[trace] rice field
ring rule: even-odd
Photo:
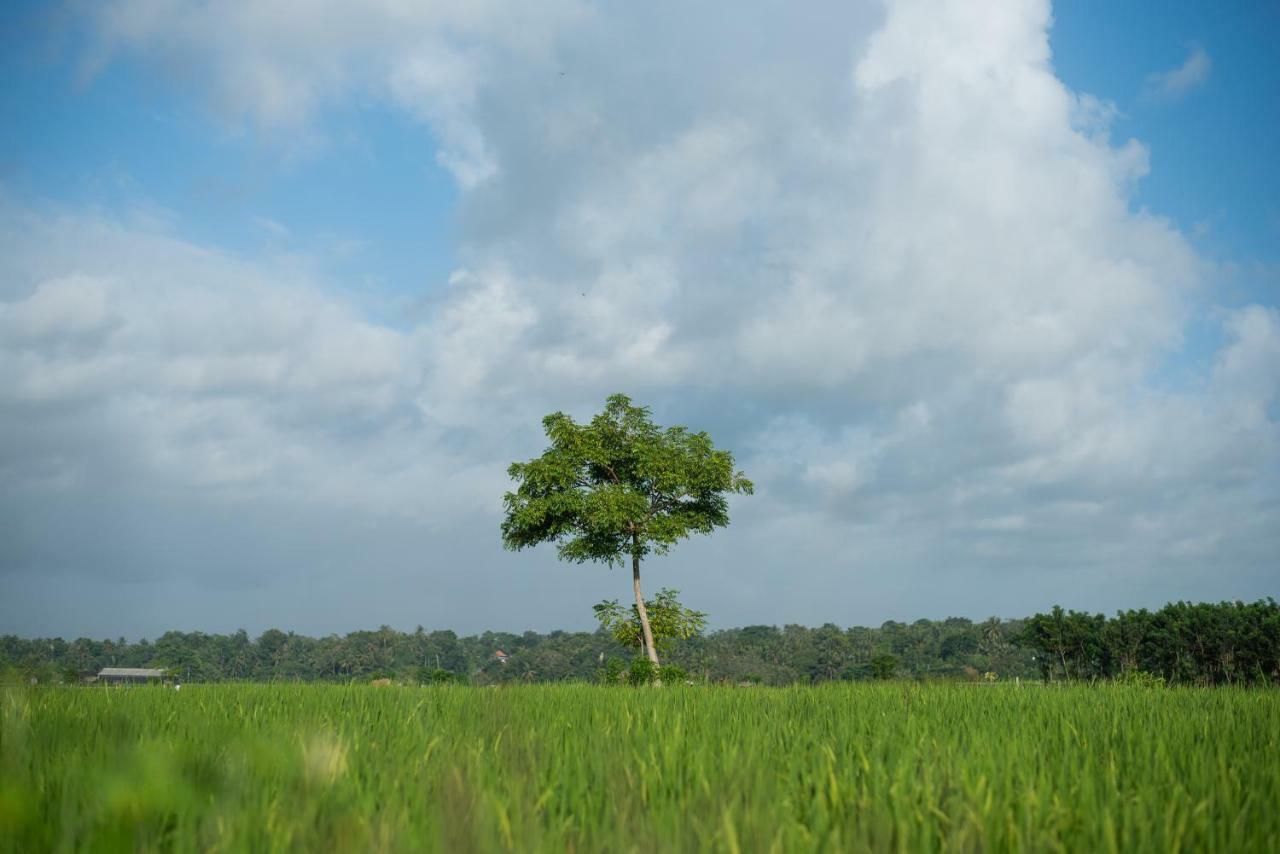
[[[9,689],[3,693],[0,726],[0,850],[345,851],[1051,851],[1280,851],[1280,694],[1274,690],[864,683],[790,688],[535,686],[513,688],[230,685],[108,689]]]

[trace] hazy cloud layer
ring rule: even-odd
[[[654,405],[659,418],[709,428],[757,482],[758,496],[736,502],[734,526],[653,566],[651,583],[677,586],[721,624],[1025,613],[1055,603],[1099,608],[1276,592],[1280,313],[1268,306],[1211,309],[1224,343],[1210,361],[1179,371],[1188,321],[1213,306],[1213,272],[1169,222],[1132,208],[1129,193],[1148,168],[1142,145],[1108,138],[1109,105],[1063,87],[1050,66],[1048,3],[892,2],[883,7],[813,9],[610,5],[376,4],[357,13],[338,3],[298,19],[291,3],[202,4],[138,2],[101,6],[94,63],[133,58],[175,69],[228,120],[304,137],[319,115],[352,99],[379,99],[424,122],[423,150],[452,172],[461,188],[459,267],[448,283],[429,287],[426,318],[388,327],[297,258],[239,257],[187,241],[163,221],[76,211],[0,207],[0,490],[6,623],[22,631],[152,631],[169,626],[334,629],[385,622],[471,628],[583,626],[591,601],[626,593],[621,577],[499,551],[496,528],[506,463],[539,451],[538,418],[556,408],[587,416],[614,390]],[[1177,70],[1161,89],[1193,86],[1198,71]],[[135,590],[146,607],[95,608]]]
[[[1152,73],[1147,76],[1144,87],[1144,96],[1153,100],[1171,101],[1179,99],[1206,83],[1212,69],[1212,62],[1206,51],[1199,45],[1192,45],[1185,60],[1181,66],[1165,71]]]

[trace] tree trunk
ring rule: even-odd
[[[639,538],[638,533],[633,532],[633,551],[632,555],[633,571],[633,586],[638,614],[640,619],[645,650],[649,659],[656,669],[659,664],[646,606],[643,597],[641,588],[640,573]]]

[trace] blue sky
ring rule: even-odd
[[[125,59],[95,70],[83,25],[74,13],[57,14],[42,2],[11,6],[4,60],[3,124],[6,129],[0,151],[5,191],[36,202],[116,209],[138,208],[171,219],[173,228],[186,237],[241,253],[302,249],[328,252],[326,274],[378,290],[401,293],[445,280],[454,263],[451,216],[457,194],[448,173],[436,164],[421,125],[379,103],[356,103],[327,111],[305,135],[317,140],[308,146],[234,121],[221,121],[214,106],[190,99],[190,91],[155,67]]]
[[[538,7],[453,3],[319,8],[302,17],[287,2],[7,4],[0,32],[0,428],[0,512],[9,519],[0,554],[0,625],[22,633],[154,634],[167,628],[336,630],[379,624],[511,629],[585,626],[592,601],[625,593],[610,573],[558,567],[549,551],[509,556],[495,536],[506,463],[539,451],[538,418],[556,408],[587,417],[611,391],[628,391],[663,419],[704,427],[733,450],[760,488],[726,533],[684,546],[651,570],[723,625],[1027,614],[1056,604],[1106,610],[1178,599],[1274,596],[1280,483],[1280,169],[1280,65],[1272,59],[1277,5],[1000,1],[975,14],[957,0],[832,4],[798,17],[787,3],[646,8],[557,0]]]
[[[1139,138],[1151,150],[1151,174],[1140,182],[1134,202],[1173,220],[1184,230],[1196,233],[1201,250],[1226,263],[1275,265],[1280,258],[1280,178],[1270,153],[1280,149],[1280,63],[1275,62],[1271,36],[1280,25],[1280,7],[1268,2],[1246,2],[1225,6],[1191,2],[1118,4],[1088,1],[1057,5],[1052,37],[1055,67],[1067,85],[1115,102],[1122,111],[1111,130],[1115,136]],[[1211,58],[1211,69],[1203,82],[1176,99],[1143,98],[1148,75],[1180,67],[1197,45]],[[1245,274],[1233,289],[1239,300],[1260,299],[1276,302],[1278,280]]]
[[[315,151],[295,152],[291,145],[242,123],[220,121],[215,107],[191,100],[188,88],[129,58],[91,73],[86,36],[75,12],[52,12],[48,3],[10,3],[3,62],[3,147],[0,152],[6,192],[45,202],[103,206],[155,206],[174,216],[182,234],[247,254],[285,240],[270,224],[283,225],[302,246],[345,241],[359,242],[358,258],[334,272],[364,278],[390,290],[410,290],[445,279],[455,263],[451,214],[458,199],[455,186],[432,156],[421,124],[371,99],[325,111],[311,132],[324,140]],[[1271,2],[1243,2],[1226,9],[1195,2],[1121,4],[1078,0],[1054,7],[1051,40],[1054,68],[1067,86],[1114,103],[1119,111],[1110,129],[1115,139],[1139,139],[1150,150],[1151,172],[1139,182],[1132,203],[1175,221],[1213,258],[1243,266],[1280,264],[1280,175],[1272,153],[1280,149],[1280,75],[1270,37],[1280,26],[1280,10]],[[1175,99],[1143,98],[1147,76],[1179,67],[1197,45],[1210,55],[1213,67],[1204,81]],[[1241,300],[1276,300],[1278,279],[1244,271],[1223,290]]]
[[[1201,312],[1214,305],[1277,304],[1280,290],[1280,174],[1266,152],[1280,150],[1280,72],[1269,36],[1280,23],[1280,8],[1265,2],[1233,4],[1230,8],[1191,2],[1162,4],[1077,2],[1056,6],[1053,42],[1055,68],[1069,86],[1114,102],[1121,110],[1111,128],[1116,138],[1135,137],[1150,149],[1151,172],[1138,183],[1132,203],[1172,220],[1193,239],[1204,257],[1219,264],[1211,296],[1202,303]],[[1198,47],[1210,58],[1211,67],[1204,80],[1177,97],[1149,97],[1150,75],[1181,67]],[[1189,347],[1169,366],[1170,381],[1179,382],[1221,344],[1218,328],[1211,322],[1195,322],[1187,328]]]

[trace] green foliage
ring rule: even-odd
[[[1280,692],[1188,687],[1162,692],[1114,684],[1048,686],[847,683],[757,690],[679,686],[663,691],[627,691],[587,685],[377,689],[364,685],[184,685],[183,690],[47,688],[0,690],[0,851],[881,851],[1181,851],[1270,852],[1280,850]]]
[[[618,684],[622,682],[627,668],[626,663],[620,658],[616,656],[612,656],[607,659],[604,667],[600,672],[599,677],[599,681],[605,684]]]
[[[422,684],[446,684],[456,681],[458,677],[453,672],[443,668],[435,667],[423,667],[418,668],[417,681]]]
[[[678,541],[696,533],[706,534],[729,523],[727,494],[752,492],[752,483],[735,468],[731,453],[716,449],[706,432],[693,433],[683,426],[661,429],[652,422],[648,408],[634,406],[625,395],[612,395],[603,412],[582,426],[563,413],[552,413],[542,421],[551,446],[537,459],[509,466],[508,474],[519,486],[504,495],[505,518],[501,526],[504,547],[514,550],[554,541],[562,558],[574,562],[597,561],[622,566],[628,557],[640,559],[649,554],[664,554]]]
[[[882,654],[873,658],[870,662],[870,667],[875,679],[884,680],[893,678],[898,668],[898,659],[892,655],[886,654]]]
[[[625,677],[628,684],[636,687],[651,684],[658,678],[658,670],[649,659],[642,656],[636,656],[630,663]]]
[[[684,607],[677,599],[678,591],[665,588],[660,590],[653,600],[646,600],[646,607],[656,648],[663,652],[668,651],[673,641],[690,639],[701,635],[706,625],[706,614]],[[619,644],[630,649],[640,649],[644,643],[638,608],[634,605],[627,607],[621,606],[617,600],[609,600],[594,606],[596,617],[605,631],[612,635]]]
[[[659,667],[657,671],[657,678],[665,684],[676,684],[685,681],[688,675],[686,670],[678,665],[668,664]]]
[[[1097,633],[1097,639],[1061,643],[1052,614],[1025,619],[973,621],[960,618],[885,623],[877,627],[745,626],[670,641],[662,661],[683,666],[700,681],[737,683],[752,675],[767,685],[872,679],[871,659],[890,654],[898,660],[898,676],[916,679],[963,679],[969,670],[997,675],[999,682],[1064,677],[1060,648],[1073,680],[1098,681],[1114,678],[1130,669],[1163,677],[1168,684],[1280,684],[1280,604],[1266,600],[1249,604],[1172,605],[1155,611],[1124,612],[1100,623],[1091,615],[1075,624]],[[461,637],[450,631],[398,631],[385,627],[317,638],[269,630],[255,640],[244,635],[168,632],[156,641],[29,639],[0,634],[0,684],[26,685],[34,675],[42,686],[58,681],[70,670],[95,673],[103,667],[150,667],[172,665],[184,685],[218,681],[368,681],[377,671],[413,683],[436,667],[456,673],[460,681],[479,683],[593,681],[608,657],[630,658],[631,651],[606,632],[486,633]],[[498,648],[512,655],[506,666],[493,660]],[[1093,661],[1080,654],[1093,649]]]
[[[1164,677],[1137,670],[1126,670],[1115,678],[1116,683],[1147,688],[1155,688],[1164,687],[1166,683]]]
[[[1027,620],[1018,640],[1035,653],[1044,679],[1090,680],[1112,679],[1139,670],[1173,683],[1224,684],[1280,681],[1280,606],[1273,598],[1252,603],[1172,603],[1154,612],[1145,609],[1118,612],[1114,618],[1055,608],[1048,614],[1038,614]]]

